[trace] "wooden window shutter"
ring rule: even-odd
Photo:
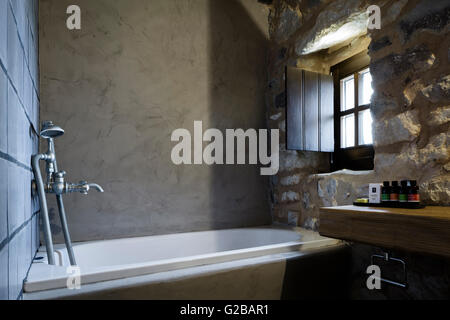
[[[286,74],[286,95],[287,93],[286,121],[287,149],[292,150],[334,152],[334,114],[333,77],[330,75],[326,75],[308,71],[293,67],[287,67]]]

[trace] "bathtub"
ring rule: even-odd
[[[122,239],[76,243],[73,246],[79,269],[70,268],[67,252],[63,245],[55,246],[55,259],[58,265],[52,266],[47,264],[45,246],[40,249],[31,267],[23,288],[25,299],[44,299],[65,298],[89,296],[96,293],[93,297],[102,298],[101,292],[117,292],[124,288],[141,287],[145,283],[148,292],[150,283],[166,283],[173,279],[185,279],[191,275],[202,276],[223,273],[227,270],[239,270],[251,266],[272,265],[284,260],[288,257],[300,256],[317,250],[339,245],[340,241],[320,236],[318,233],[299,228],[260,227],[185,233]],[[78,271],[81,287],[74,289],[67,289],[68,280],[74,285],[73,277]],[[178,289],[178,295],[148,295],[143,297],[153,298],[183,297]],[[280,271],[277,277],[283,276],[283,266],[279,266]]]

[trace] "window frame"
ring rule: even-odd
[[[353,114],[354,116],[354,131],[355,137],[354,146],[345,148],[341,147],[341,130],[339,130],[339,134],[338,149],[346,149],[360,147],[369,146],[373,144],[369,144],[363,145],[359,143],[359,112],[365,111],[370,109],[370,103],[363,105],[359,105],[359,94],[360,96],[359,87],[359,82],[360,74],[367,69],[369,69],[369,65],[357,71],[352,73],[351,73],[344,77],[340,77],[339,82],[339,96],[340,94],[339,105],[335,110],[339,110],[335,115],[335,123],[339,120],[339,128],[341,125],[341,117]],[[354,108],[348,110],[342,111],[342,104],[341,81],[353,75],[354,85]]]
[[[344,169],[357,170],[372,170],[374,167],[374,151],[373,144],[359,145],[359,112],[370,109],[371,103],[359,106],[359,74],[366,69],[370,68],[370,59],[366,53],[353,57],[331,68],[334,82],[334,106],[335,150],[330,159],[332,171]],[[341,117],[354,114],[354,124],[355,144],[353,147],[341,148]],[[341,80],[354,75],[354,108],[349,110],[341,111]]]

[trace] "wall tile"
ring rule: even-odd
[[[18,280],[20,288],[19,292],[22,288],[23,281],[27,274],[29,267],[31,263],[31,241],[30,243],[31,235],[31,226],[29,223],[17,236],[19,241],[18,248]]]
[[[7,8],[8,4],[8,0],[0,0],[0,59],[6,67],[7,55],[7,49],[6,45],[7,41],[7,18],[8,12]]]
[[[10,2],[12,6],[13,12],[17,25],[18,34],[22,40],[25,39],[25,33],[27,24],[27,20],[26,13],[28,4],[28,0],[10,0]]]
[[[9,299],[14,300],[18,297],[20,290],[21,290],[18,278],[18,264],[19,258],[18,260],[19,252],[19,237],[17,236],[10,240],[9,245],[9,283]]]
[[[8,101],[7,105],[8,109],[7,116],[8,114],[8,153],[14,158],[18,160],[22,147],[20,143],[20,128],[21,122],[20,113],[22,112],[18,98],[12,86],[9,83],[8,88]]]
[[[23,52],[19,40],[17,29],[11,7],[8,8],[7,27],[7,65],[8,73],[13,82],[15,87],[19,93],[22,92],[23,82]]]
[[[7,246],[0,250],[0,300],[7,300],[8,298],[8,264],[9,266],[8,257],[8,246]]]
[[[10,84],[8,91],[8,154],[24,164],[29,166],[30,161],[29,156],[32,151],[26,151],[30,127],[30,124],[27,118],[24,110],[16,94],[11,85]]]
[[[38,97],[35,91],[32,94],[32,101],[33,117],[32,119],[34,127],[37,130],[35,131],[39,131],[39,121],[40,117],[39,112],[39,102]]]
[[[31,78],[28,69],[24,61],[23,77],[24,89],[22,99],[22,101],[26,109],[26,111],[30,118],[31,118],[32,112],[32,94],[33,86]]]
[[[6,153],[7,151],[7,129],[8,125],[7,110],[7,97],[8,87],[7,83],[8,83],[7,77],[3,70],[0,67],[0,151]]]
[[[39,248],[39,234],[38,223],[39,215],[35,215],[32,220],[31,225],[31,259],[33,259],[36,253]]]
[[[30,198],[31,200],[31,177],[32,175],[30,171],[23,169],[22,168],[24,179],[23,185],[24,203],[24,209],[25,221],[30,219],[33,213],[32,211]]]
[[[8,231],[7,226],[8,226],[7,213],[7,197],[8,197],[7,193],[8,177],[8,162],[0,158],[0,176],[2,180],[0,184],[0,243],[6,239],[8,235]]]
[[[11,234],[25,222],[24,201],[24,192],[23,194],[24,186],[24,169],[21,168],[14,164],[10,163],[8,169],[8,226],[9,234]]]

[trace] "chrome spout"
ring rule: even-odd
[[[79,193],[87,195],[88,193],[92,188],[97,190],[98,192],[103,193],[104,193],[104,189],[99,185],[94,183],[90,183],[90,184],[85,181],[82,181],[77,184],[67,184],[66,187],[65,193],[72,193],[79,192]]]
[[[89,188],[93,188],[97,190],[98,192],[103,193],[104,193],[104,190],[100,185],[93,183],[89,184],[88,183]]]

